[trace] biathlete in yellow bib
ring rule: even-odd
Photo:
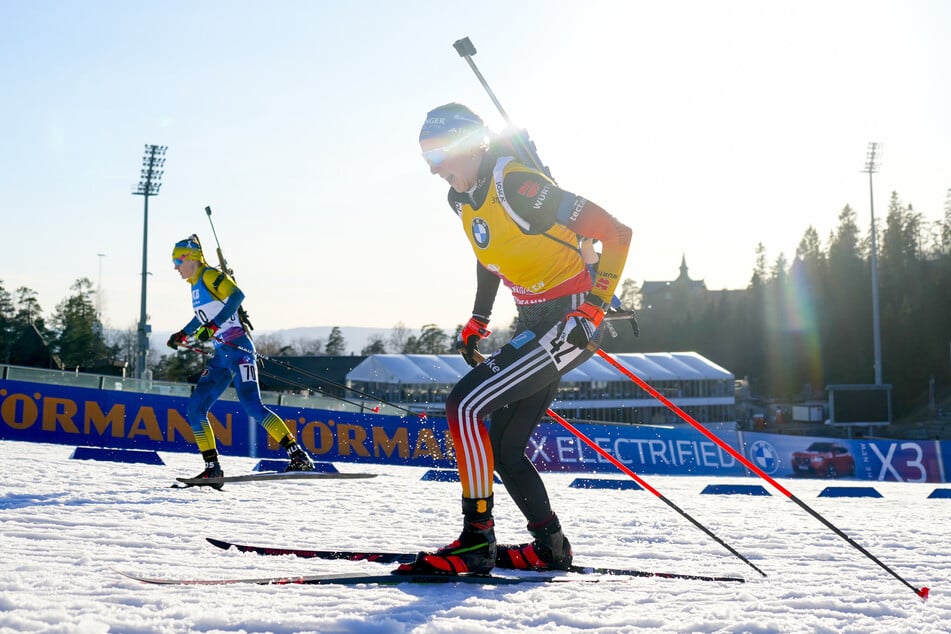
[[[230,276],[206,263],[198,236],[193,235],[176,243],[172,253],[174,267],[190,285],[194,316],[183,329],[171,336],[166,345],[175,350],[191,337],[200,342],[213,340],[214,352],[208,361],[188,402],[186,415],[206,467],[196,478],[214,478],[223,476],[213,430],[208,420],[208,411],[229,385],[233,384],[240,402],[251,423],[260,423],[270,436],[285,449],[290,459],[285,471],[309,471],[314,469],[313,461],[299,445],[283,419],[263,404],[257,377],[258,368],[254,345],[238,313],[245,296]]]
[[[508,568],[567,569],[572,562],[572,548],[552,507],[544,483],[525,453],[529,439],[554,398],[562,375],[589,359],[600,343],[599,327],[622,274],[632,234],[631,229],[587,199],[560,188],[544,174],[520,162],[510,149],[492,141],[482,119],[462,104],[450,103],[428,112],[419,136],[422,153],[432,174],[440,176],[451,186],[447,197],[476,258],[476,290],[472,315],[462,330],[456,346],[472,368],[458,383],[447,398],[446,412],[462,485],[463,530],[457,540],[396,569],[404,573],[485,574],[497,565]],[[494,532],[493,503],[493,471],[498,473],[504,486],[527,520],[532,542],[510,546],[497,545]],[[490,316],[500,283],[509,288],[517,306],[518,324],[512,339],[485,361],[477,352],[478,341],[487,336]],[[589,272],[578,245],[581,239],[597,239],[603,250],[593,273]]]

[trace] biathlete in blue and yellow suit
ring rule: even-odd
[[[489,134],[480,118],[466,107],[452,102],[428,113],[419,138],[423,155],[433,173],[450,183],[449,204],[459,219],[478,262],[476,270],[477,287],[472,316],[461,332],[457,347],[472,367],[447,397],[446,412],[462,485],[463,531],[456,541],[432,553],[420,553],[415,562],[401,566],[396,573],[431,572],[450,574],[486,573],[496,565],[509,568],[568,569],[573,551],[551,506],[544,483],[525,453],[531,435],[555,396],[561,376],[590,358],[600,343],[599,325],[618,285],[628,252],[632,231],[596,204],[560,188],[544,174],[519,162],[503,147],[486,141]],[[497,472],[510,495],[527,520],[533,542],[510,546],[496,545],[493,514],[493,472]],[[491,333],[486,329],[500,282],[510,289],[518,310],[517,328],[511,340],[493,355],[482,361],[476,343]],[[593,277],[578,248],[582,237],[600,240],[603,249]]]
[[[254,345],[239,317],[239,311],[244,295],[231,277],[206,264],[198,237],[194,235],[175,244],[172,256],[174,266],[184,280],[190,283],[194,317],[184,328],[169,338],[168,346],[175,350],[193,336],[200,342],[213,340],[214,351],[200,377],[187,406],[187,419],[193,430],[196,443],[205,461],[205,469],[197,478],[222,477],[214,433],[208,419],[208,412],[227,387],[233,383],[240,402],[251,423],[260,423],[271,437],[287,451],[290,460],[286,471],[307,471],[315,469],[312,460],[298,444],[283,419],[263,405],[257,378],[257,366]]]

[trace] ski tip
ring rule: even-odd
[[[927,600],[929,596],[930,588],[926,587],[922,587],[922,588],[916,591],[919,597],[920,597],[925,600]]]
[[[231,548],[232,544],[224,541],[213,538],[207,537],[205,539],[212,545],[222,549],[227,550]]]

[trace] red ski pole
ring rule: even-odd
[[[916,588],[901,576],[788,490],[746,458],[732,447],[703,426],[688,414],[635,374],[603,350],[598,349],[596,353],[617,369],[654,398],[662,403],[679,417],[714,442],[750,470],[765,480],[808,513],[825,525],[859,551],[916,593],[921,599],[928,599],[929,587]]]
[[[549,408],[547,414],[616,467],[658,498],[709,536],[741,560],[765,577],[766,573],[755,565],[694,518],[650,485],[638,475],[601,447],[586,435],[562,417]]]
[[[766,573],[755,565],[694,518],[650,485],[633,471],[601,447],[586,435],[550,408],[546,410],[547,415],[559,423],[579,439],[644,488],[650,492],[733,554],[765,577]],[[480,364],[485,358],[477,349],[473,355]]]

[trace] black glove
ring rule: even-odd
[[[480,339],[487,337],[492,333],[487,328],[487,321],[473,315],[462,329],[456,343],[456,349],[471,367],[477,366],[481,360],[481,355],[477,358],[478,349],[477,346]]]
[[[170,336],[167,342],[167,346],[173,350],[177,350],[178,346],[185,343],[187,339],[186,333],[182,330],[175,333]]]
[[[219,329],[219,326],[213,321],[209,321],[201,326],[196,332],[195,335],[196,339],[200,342],[205,342],[212,338]]]

